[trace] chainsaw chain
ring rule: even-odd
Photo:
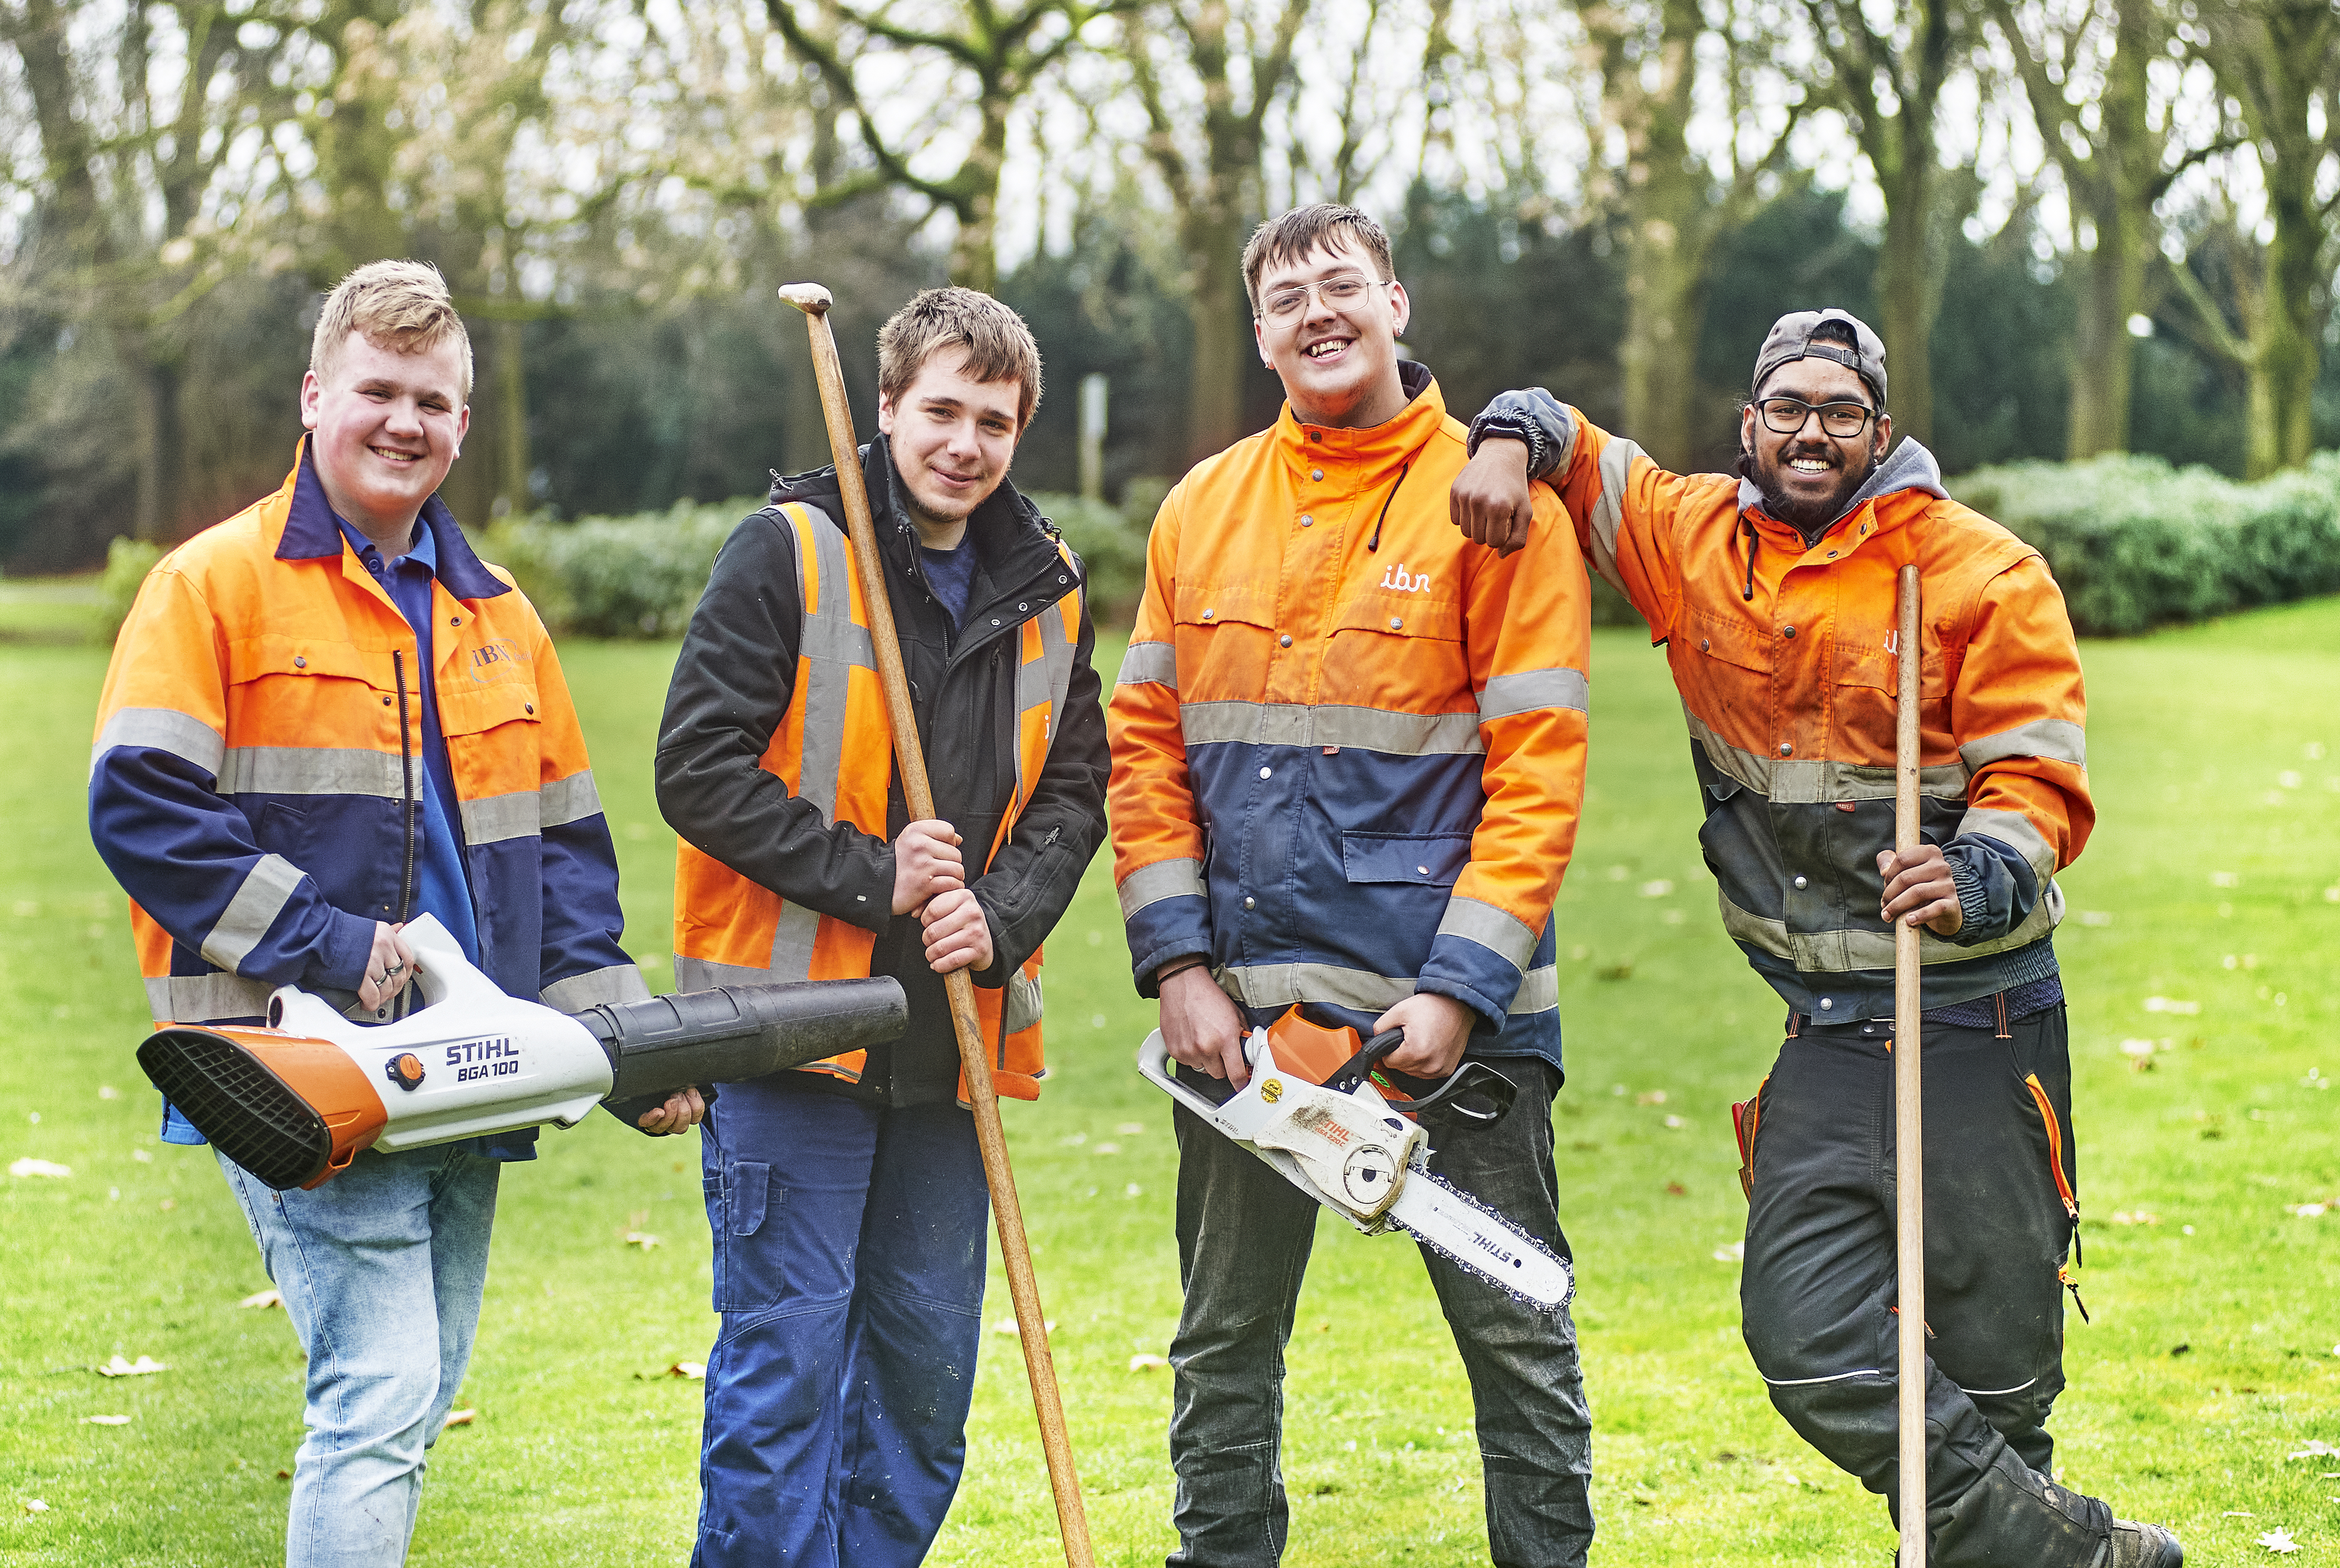
[[[1561,1302],[1548,1305],[1526,1295],[1473,1260],[1456,1254],[1434,1239],[1388,1216],[1392,1226],[1402,1229],[1427,1248],[1502,1290],[1505,1294],[1541,1311],[1561,1312],[1572,1302],[1576,1284],[1572,1264],[1554,1254],[1540,1239],[1526,1233],[1514,1223],[1473,1195],[1429,1172],[1415,1167],[1407,1179],[1429,1182],[1500,1225],[1504,1231],[1559,1266],[1569,1283],[1567,1290]]]

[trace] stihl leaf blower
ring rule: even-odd
[[[1138,1070],[1185,1108],[1266,1163],[1296,1186],[1369,1236],[1402,1227],[1431,1248],[1522,1300],[1555,1311],[1573,1296],[1572,1270],[1540,1241],[1430,1172],[1427,1130],[1413,1118],[1422,1111],[1446,1109],[1464,1126],[1491,1125],[1509,1112],[1517,1090],[1512,1081],[1482,1063],[1466,1062],[1444,1081],[1430,1085],[1383,1067],[1383,1059],[1403,1043],[1403,1031],[1391,1031],[1360,1046],[1353,1028],[1327,1028],[1304,1018],[1296,1006],[1265,1027],[1253,1029],[1244,1047],[1251,1076],[1245,1087],[1218,1103],[1175,1077],[1158,1029],[1139,1050]]]
[[[571,1127],[601,1104],[630,1125],[678,1088],[748,1080],[890,1040],[903,1030],[907,1007],[898,982],[889,978],[729,987],[592,1007],[573,1016],[508,996],[467,960],[443,926],[428,915],[405,925],[424,1006],[400,1022],[360,1027],[319,997],[288,985],[271,996],[267,1027],[165,1024],[139,1047],[139,1064],[161,1092],[227,1157],[274,1190],[319,1186],[366,1148],[397,1151],[547,1124]]]

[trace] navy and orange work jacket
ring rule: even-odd
[[[1552,909],[1579,823],[1587,731],[1588,581],[1576,543],[1548,491],[1528,547],[1509,560],[1462,539],[1448,521],[1447,490],[1465,461],[1464,436],[1423,369],[1402,366],[1409,403],[1394,420],[1365,430],[1304,425],[1286,406],[1274,427],[1196,466],[1165,499],[1151,534],[1145,598],[1108,713],[1115,877],[1138,987],[1153,996],[1156,968],[1180,956],[1207,955],[1222,987],[1260,1023],[1297,1001],[1359,1029],[1416,989],[1453,997],[1477,1013],[1471,1054],[1562,1057]]]
[[[1705,816],[1700,837],[1726,928],[1792,1010],[1824,1025],[1892,1016],[1894,932],[1882,917],[1878,853],[1894,846],[1898,573],[1917,564],[1921,584],[1921,836],[1942,848],[1961,900],[1963,927],[1950,938],[1922,933],[1923,1005],[1930,1010],[2043,982],[2057,974],[2050,936],[2065,908],[2053,877],[2079,855],[2095,820],[2086,770],[2083,672],[2064,600],[2041,554],[2004,528],[1948,497],[1931,453],[1905,438],[1833,524],[1811,541],[1766,512],[1757,487],[1729,474],[1674,475],[1542,392],[1503,393],[1473,425],[1478,433],[1531,433],[1593,566],[1633,604],[1665,650],[1685,711]]]
[[[134,930],[153,1017],[184,1022],[259,1019],[275,986],[353,993],[362,980],[377,924],[407,918],[416,803],[428,787],[421,749],[420,680],[431,680],[456,795],[482,970],[508,993],[568,1011],[649,994],[624,948],[614,851],[561,670],[540,619],[507,575],[481,562],[435,496],[421,511],[440,562],[432,590],[434,670],[417,670],[415,635],[386,591],[347,546],[304,443],[283,488],[164,556],[144,581],[116,641],[97,716],[88,796],[95,847],[131,898]]]

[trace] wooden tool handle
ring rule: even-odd
[[[1927,1448],[1922,1110],[1920,1065],[1920,930],[1903,917],[1895,922],[1894,1078],[1896,1107],[1896,1175],[1899,1374],[1898,1379],[1899,1568],[1925,1568],[1927,1536]],[[1919,848],[1922,624],[1919,570],[1909,564],[1899,570],[1897,641],[1896,850],[1905,853]]]
[[[945,976],[946,991],[1001,1245],[1002,1256],[1035,1404],[1068,1568],[1094,1568],[1095,1560],[1041,1305],[969,971],[965,967]],[[841,367],[827,316],[831,296],[818,284],[792,284],[778,290],[781,298],[807,315],[814,368],[865,604],[907,810],[913,819],[932,819],[936,812],[901,654]]]

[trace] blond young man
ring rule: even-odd
[[[1032,1098],[1041,1076],[1038,953],[1103,838],[1106,748],[1080,565],[1005,475],[1041,392],[1039,352],[1020,317],[986,294],[953,287],[920,293],[879,334],[880,434],[862,454],[889,596],[940,819],[909,820],[894,771],[868,614],[849,559],[835,471],[783,480],[724,546],[687,636],[669,693],[656,769],[661,808],[680,836],[675,925],[679,984],[894,975],[908,994],[908,1029],[889,1045],[750,1084],[723,1086],[702,1146],[720,1332],[708,1365],[699,1568],[890,1568],[922,1562],[959,1483],[980,1324],[987,1195],[941,976],[970,969],[1000,1094]]]
[[[351,273],[324,302],[300,398],[304,434],[283,487],[169,554],[147,578],[116,643],[99,712],[88,800],[95,847],[127,892],[154,1016],[182,1022],[260,1023],[273,987],[290,983],[338,999],[364,1023],[402,1015],[416,960],[400,928],[426,912],[508,993],[569,1011],[648,995],[623,948],[614,855],[560,667],[541,621],[506,574],[480,561],[437,494],[468,428],[471,361],[466,332],[435,269],[412,262],[375,262]],[[464,1377],[479,1314],[501,1165],[535,1157],[530,1130],[394,1154],[369,1151],[317,1190],[277,1192],[221,1158],[308,1357],[306,1433],[295,1463],[285,1556],[293,1568],[381,1568],[404,1560],[427,1453]],[[642,1117],[649,1132],[681,1132],[704,1112],[694,1090]],[[166,1103],[164,1140],[201,1145],[202,1135]]]

